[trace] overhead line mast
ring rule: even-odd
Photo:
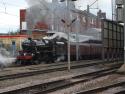
[[[67,26],[68,30],[67,29],[68,33],[68,47],[67,45],[68,53],[68,71],[72,70],[71,69],[71,65],[70,67],[71,64],[70,59],[70,36],[69,38],[70,32],[70,28],[69,30],[70,26],[70,25]],[[67,9],[70,13],[69,8],[69,2],[72,1],[76,1],[78,0],[60,0],[60,2],[64,2],[65,1],[66,3]],[[69,16],[68,13],[67,16]]]
[[[125,0],[123,0],[124,6],[124,11],[123,9],[124,13],[123,15],[124,15],[123,17],[124,17],[123,20],[124,18],[124,63],[125,65],[125,4]]]

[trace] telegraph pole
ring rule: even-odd
[[[77,14],[77,25],[76,38],[76,59],[78,62],[79,58],[79,37],[80,27],[80,23],[79,14]]]
[[[124,28],[124,63],[120,68],[118,71],[118,72],[123,73],[125,73],[125,1],[123,0],[123,7],[124,5],[123,10],[123,16]]]
[[[54,7],[56,0],[52,0],[52,17],[51,22],[52,20],[51,24],[51,28],[53,32],[55,28],[55,19],[54,15],[55,17],[54,13],[55,15],[54,8]]]
[[[70,36],[69,38],[70,32],[70,28],[69,30],[70,26],[67,26],[67,29],[68,33],[67,31],[68,35],[68,70],[69,72],[71,68],[70,55]],[[70,13],[69,8],[69,0],[66,0],[67,11]],[[68,14],[67,17],[69,18]]]
[[[114,0],[111,0],[112,12],[112,21],[114,21]]]
[[[76,20],[75,19],[67,26],[68,36],[68,71],[70,71],[71,67],[70,52],[70,32],[72,23]],[[69,4],[69,2],[73,1],[77,1],[75,0],[66,0],[66,4],[68,13],[72,19],[71,15],[72,16],[70,13]],[[67,17],[69,18],[68,14]]]
[[[71,25],[70,22],[68,25],[67,23],[67,27],[68,39],[68,43],[67,47],[68,53],[68,58],[67,56],[68,60],[68,70],[69,72],[71,68],[70,64],[71,66],[70,57],[70,36],[69,38],[70,34],[71,27],[72,23],[76,20],[72,21]],[[69,20],[69,14],[71,16],[69,8],[69,2],[72,1],[76,1],[78,0],[60,0],[60,2],[64,2],[65,1],[66,2],[67,12],[68,10],[67,17]],[[64,20],[63,22],[65,23]]]
[[[124,65],[125,63],[125,0],[123,0],[124,6],[124,11],[123,9],[124,15],[123,13],[124,17],[123,15],[124,19],[123,17],[124,21]]]
[[[68,38],[67,45],[67,52],[68,66],[68,70],[69,72],[71,68],[70,65],[71,65],[70,58],[70,36],[69,38],[70,34],[71,27],[70,27],[72,23],[70,25],[69,20],[67,24],[66,21],[62,19],[61,20],[65,25],[66,23],[67,31]],[[65,15],[67,15],[67,19],[69,19],[70,15],[69,17],[70,13],[69,6],[69,0],[62,0],[60,1],[63,2],[65,1],[66,3],[67,10],[67,14]]]
[[[90,7],[91,6],[87,5],[87,18],[86,18],[87,30],[89,27],[89,17]]]

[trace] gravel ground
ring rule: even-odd
[[[27,72],[31,72],[36,70],[45,69],[48,67],[50,67],[52,65],[67,64],[66,62],[57,62],[59,63],[50,64],[46,64],[42,63],[44,64],[34,65],[24,66],[18,67],[14,67],[6,68],[3,70],[0,69],[0,76],[8,75],[13,74],[22,73]],[[88,61],[81,61],[80,64],[81,62],[84,63],[88,63]],[[79,62],[72,62],[73,64],[77,64]],[[54,67],[54,66],[53,65],[53,67]]]
[[[79,72],[79,74],[82,73],[86,73],[93,72],[104,68],[100,67],[102,66],[95,67],[97,66],[93,66],[89,67],[82,68],[76,69],[72,69],[69,73],[66,69],[66,71],[60,71],[49,73],[39,75],[35,76],[33,76],[22,78],[8,80],[2,81],[0,81],[0,89],[6,88],[7,87],[16,85],[21,84],[23,84],[27,82],[31,82],[37,80],[43,80],[52,78],[57,77],[63,76],[76,75],[77,73],[77,76]]]
[[[123,73],[125,73],[125,63],[119,68],[118,72]]]
[[[34,69],[32,68],[37,69],[41,69],[41,68],[49,66],[49,64],[41,64],[37,65],[33,65],[25,66],[15,67],[5,68],[4,70],[0,70],[0,76],[13,74],[20,73],[28,72],[35,71],[31,69]]]
[[[53,69],[54,67],[57,67],[57,63],[54,63],[54,64],[39,64],[39,65],[21,66],[21,67],[11,67],[11,68],[6,68],[4,70],[0,70],[0,76],[4,76],[5,75],[17,74],[18,73],[32,72],[33,71],[41,70],[42,69],[42,70],[47,68],[50,68],[51,65],[56,65],[56,66],[53,66]],[[77,63],[80,63],[80,64],[84,63],[84,64],[87,64],[87,63],[93,63],[93,62],[88,62],[88,61],[81,61],[81,62],[72,62],[71,64],[77,64]],[[102,64],[100,65],[102,67],[105,65],[106,66],[106,65],[110,67],[110,65],[112,65],[112,64],[109,64],[107,63],[107,64]],[[67,63],[66,62],[61,62],[59,64],[64,64],[65,63],[66,65],[65,66],[67,66]],[[51,68],[52,68],[52,67]]]
[[[125,87],[114,87],[116,88],[111,88],[102,92],[96,94],[115,94],[117,92],[125,89]]]
[[[116,74],[112,74],[114,75],[110,75],[103,77],[93,80],[83,83],[78,84],[68,88],[60,90],[59,90],[56,91],[48,94],[74,94],[75,92],[84,91],[82,90],[87,90],[98,87],[102,87],[103,86],[112,84],[118,82],[122,79],[123,80],[125,80],[125,77],[122,75]],[[104,93],[105,94],[113,94],[111,93]],[[103,93],[99,93],[99,94],[103,94]]]

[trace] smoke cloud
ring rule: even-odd
[[[49,29],[53,30],[52,29],[52,25],[54,26],[54,30],[60,31],[64,31],[65,26],[64,23],[61,22],[61,19],[63,19],[67,21],[69,20],[70,21],[76,17],[73,17],[72,19],[65,17],[68,15],[66,14],[70,12],[68,11],[66,6],[65,3],[61,3],[55,2],[56,3],[48,2],[48,0],[26,0],[29,6],[29,8],[27,10],[27,15],[26,17],[28,29],[33,29],[34,25],[39,21],[46,23],[49,27]],[[69,8],[72,9],[76,7],[73,7],[72,4]]]
[[[4,48],[0,48],[0,68],[3,69],[5,67],[11,66],[13,63],[14,62],[16,61],[16,58],[12,57],[9,52],[5,49]]]

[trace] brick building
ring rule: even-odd
[[[45,23],[38,21],[40,22],[38,22],[34,25],[33,30],[31,30],[32,33],[30,37],[31,37],[35,39],[37,38],[37,39],[42,37],[46,35],[46,31],[48,31],[48,27]],[[27,29],[27,25],[26,18],[26,9],[21,9],[20,12],[20,34],[28,34],[29,29],[28,31]]]
[[[97,13],[97,16],[89,12],[89,13],[85,10],[86,11],[77,10],[73,10],[74,14],[78,16],[80,21],[80,28],[81,30],[79,31],[83,32],[88,29],[91,28],[101,28],[101,19],[106,19],[106,13],[101,11],[100,9]]]
[[[9,50],[11,50],[12,44],[14,42],[16,47],[16,51],[17,50],[21,49],[21,45],[22,41],[23,41],[29,36],[25,35],[7,35],[3,34],[5,35],[0,35],[0,47],[3,47]]]
[[[80,22],[79,25],[76,21],[73,25],[72,23],[71,30],[71,32],[75,32],[78,31],[78,28],[79,28],[79,31],[82,33],[88,29],[91,28],[101,28],[101,20],[102,18],[106,19],[106,13],[105,13],[100,10],[98,11],[97,16],[89,12],[80,10],[74,8],[71,13],[72,13],[72,15],[74,18],[79,17]],[[45,34],[46,36],[46,30],[47,32],[49,28],[50,29],[48,25],[43,22],[39,21],[34,25],[32,32],[32,36],[30,37],[35,38],[40,38],[44,36]],[[21,29],[20,33],[23,34],[27,34],[28,29],[27,31],[26,13],[26,9],[21,9],[20,12],[20,31]],[[57,31],[63,31],[63,33],[65,29],[63,29],[66,28],[64,24],[61,22],[61,18],[59,19],[55,19],[56,24],[54,24],[55,26],[53,27],[57,27],[56,25],[58,25],[58,26],[58,30],[56,30],[57,28],[54,29]],[[62,29],[62,30],[59,28],[64,28]],[[66,20],[65,18],[64,20]],[[63,17],[62,18],[63,20]]]

